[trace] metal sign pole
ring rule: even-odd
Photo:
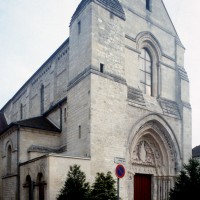
[[[119,200],[119,178],[117,178],[117,199]]]
[[[124,177],[125,173],[125,169],[123,165],[119,164],[118,164],[116,168],[115,173],[117,177],[117,200],[119,200],[120,199],[119,194],[119,179]]]

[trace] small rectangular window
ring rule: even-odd
[[[67,112],[65,107],[64,109],[64,122],[68,121],[67,120]]]
[[[78,34],[82,33],[81,32],[81,21],[79,21],[78,24]]]
[[[81,137],[81,125],[79,125],[79,140]]]
[[[23,106],[24,105],[20,104],[20,118],[22,121],[23,117]]]
[[[146,0],[146,9],[150,11],[151,11],[151,6],[150,3],[151,5],[151,0]]]
[[[114,19],[114,15],[111,11],[110,14],[110,19]]]
[[[44,86],[42,83],[40,90],[40,99],[41,103],[40,101],[41,106],[40,104],[41,108],[40,107],[41,110],[41,114],[45,113],[44,112]]]
[[[104,64],[100,63],[100,72],[103,73],[104,71]]]

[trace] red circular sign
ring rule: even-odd
[[[125,174],[125,169],[123,165],[120,164],[116,166],[116,168],[115,173],[118,178],[123,178]]]

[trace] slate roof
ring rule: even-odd
[[[33,152],[48,153],[59,153],[63,152],[63,147],[59,148],[53,148],[41,146],[36,145],[32,145],[28,148],[28,152]]]
[[[60,132],[60,130],[46,118],[42,116],[37,117],[33,118],[32,118],[16,122],[15,124],[17,124],[23,127],[33,128],[38,129],[45,130],[49,131]]]
[[[62,131],[58,128],[46,118],[49,114],[50,113],[54,111],[57,108],[67,101],[67,97],[65,97],[59,101],[54,105],[47,111],[42,115],[44,116],[40,116],[28,119],[22,120],[16,122],[12,122],[12,123],[8,125],[6,121],[5,117],[2,111],[0,111],[0,135],[7,130],[13,126],[17,126],[19,125],[23,127],[27,127],[32,128],[44,130],[56,132],[60,132]]]
[[[0,133],[5,129],[6,129],[8,125],[5,118],[4,114],[1,112],[0,113]]]
[[[104,8],[108,10],[117,16],[124,20],[125,20],[125,14],[123,9],[119,1],[117,0],[82,0],[75,11],[71,19],[71,23],[78,17],[80,13],[89,3],[93,2],[98,4]]]
[[[192,149],[192,156],[193,158],[198,157],[200,157],[200,145],[195,147]]]
[[[8,125],[1,130],[0,133],[1,134],[10,128],[14,126],[16,126],[20,125],[21,127],[25,127],[30,128],[43,130],[55,132],[60,132],[62,131],[53,124],[46,118],[44,116],[40,116],[38,117],[28,119],[15,122],[14,122],[9,125]]]

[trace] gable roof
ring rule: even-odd
[[[82,0],[75,11],[71,19],[71,23],[77,18],[82,11],[89,3],[93,2],[101,6],[114,14],[120,18],[124,20],[125,20],[125,14],[123,9],[119,1],[117,0]]]
[[[184,48],[185,48],[182,43],[180,39],[176,29],[174,25],[168,12],[164,2],[162,1],[164,0],[161,0],[162,4],[164,7],[166,13],[173,28],[175,32],[177,37],[175,38],[177,39],[176,42],[181,46]]]

